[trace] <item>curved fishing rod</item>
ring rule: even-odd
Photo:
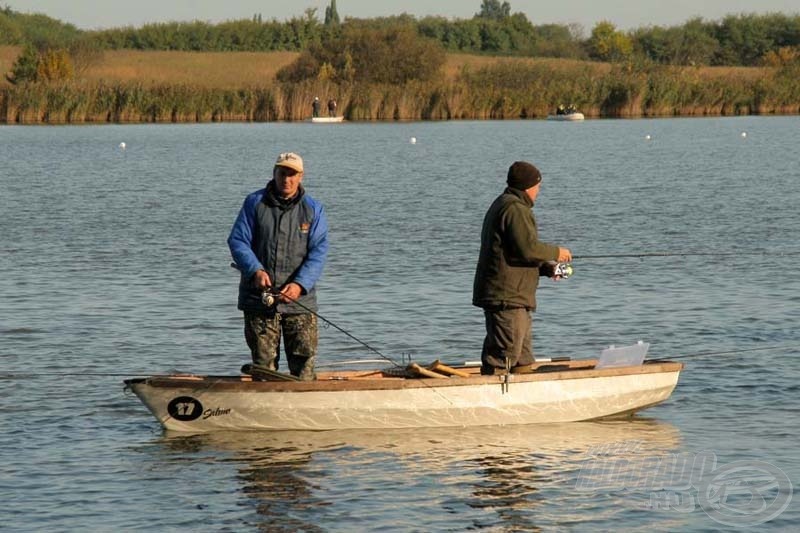
[[[266,292],[264,293],[276,298],[282,295],[326,323],[335,328],[349,337],[359,343],[396,367],[402,367],[395,360],[390,357],[385,355],[375,348],[371,346],[328,319],[324,317],[317,312],[301,303],[296,299],[290,297],[284,294],[264,291]]]
[[[301,303],[296,299],[283,295],[287,298],[312,314],[364,346],[378,355],[382,358],[398,368],[405,368],[391,358],[385,355],[365,342],[361,340],[323,316]],[[440,397],[452,405],[455,405],[450,398],[434,387],[433,383],[427,383],[424,379],[420,381],[424,386],[435,392]],[[268,298],[272,298],[272,302],[270,306],[276,303],[275,299],[281,294],[273,292],[265,291],[262,294],[262,302],[268,303]],[[236,269],[235,263],[230,264]]]
[[[275,299],[281,296],[285,297],[326,323],[335,328],[357,342],[376,354],[396,367],[402,367],[395,360],[390,357],[385,355],[375,348],[363,341],[328,319],[303,304],[296,299],[270,290],[265,290],[262,294],[262,302],[269,307],[275,304]],[[230,265],[233,269],[239,270],[238,264],[231,262]]]

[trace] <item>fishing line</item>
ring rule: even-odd
[[[725,355],[729,355],[748,352],[774,350],[798,349],[798,345],[791,345],[787,346],[774,346],[746,349],[742,349],[725,351],[709,352],[700,352],[692,354],[687,354],[664,358],[648,359],[648,361],[671,361],[677,359],[681,359],[705,356]]]

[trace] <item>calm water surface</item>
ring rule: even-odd
[[[774,253],[800,251],[800,146],[798,117],[605,121],[566,124],[535,121],[313,125],[307,124],[162,125],[59,127],[0,127],[0,524],[11,530],[359,531],[709,530],[746,524],[756,511],[741,512],[741,490],[772,496],[761,516],[773,515],[800,482],[800,384],[800,272],[796,255]],[[569,246],[576,255],[606,255],[649,252],[742,252],[740,256],[575,260],[575,277],[561,283],[543,280],[534,327],[536,353],[590,357],[607,345],[649,341],[655,357],[762,348],[772,349],[691,358],[672,399],[630,422],[442,430],[221,434],[196,436],[165,434],[138,400],[121,386],[123,377],[180,370],[201,373],[234,373],[248,360],[225,239],[245,194],[264,185],[276,154],[289,149],[305,156],[307,189],[327,207],[333,245],[320,288],[320,313],[392,357],[456,362],[479,357],[483,324],[481,311],[470,306],[471,285],[484,210],[503,187],[505,169],[517,158],[535,162],[545,176],[536,211],[543,239]],[[656,461],[704,457],[711,453],[718,477],[739,467],[760,474],[771,464],[772,480],[741,474],[726,486],[740,489],[716,515],[701,492],[724,503],[718,485],[660,490],[646,479]],[[321,331],[320,364],[375,357],[331,327]],[[800,521],[800,495],[758,529],[793,530]],[[609,464],[625,467],[628,477],[603,474]]]

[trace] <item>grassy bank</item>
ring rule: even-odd
[[[275,72],[295,59],[295,53],[212,53],[111,51],[80,72],[75,80],[54,84],[11,85],[4,80],[0,86],[0,122],[21,123],[255,121],[300,120],[310,115],[310,103],[315,96],[337,98],[340,112],[349,120],[536,118],[547,116],[558,103],[574,103],[588,116],[624,117],[793,113],[800,113],[800,75],[795,71],[770,68],[709,68],[619,65],[558,59],[502,58],[449,54],[442,76],[433,82],[412,82],[402,86],[373,84],[333,84],[324,80],[283,85],[275,82]],[[19,49],[0,46],[0,71],[7,73]]]

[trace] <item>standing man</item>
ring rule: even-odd
[[[567,249],[539,241],[532,208],[540,188],[541,174],[534,165],[522,161],[511,164],[507,176],[507,188],[492,204],[485,215],[481,236],[481,247],[473,286],[473,305],[484,308],[486,335],[483,346],[481,374],[492,375],[498,369],[508,368],[513,372],[530,372],[533,359],[531,333],[532,321],[530,313],[536,309],[535,295],[540,274],[554,276],[554,261],[571,262],[571,252]]]
[[[315,97],[313,102],[312,103],[312,117],[317,118],[315,117],[319,117],[319,113],[321,104],[319,97]]]
[[[335,99],[331,98],[328,102],[327,104],[329,117],[335,117],[336,113],[337,103]]]
[[[327,223],[323,206],[307,194],[301,184],[304,174],[302,157],[290,152],[279,155],[273,169],[273,177],[265,187],[247,196],[230,233],[228,243],[233,259],[241,273],[237,307],[244,312],[245,336],[254,364],[274,371],[278,369],[280,339],[282,334],[287,362],[291,374],[305,380],[315,380],[314,365],[318,341],[318,325],[315,313],[317,308],[315,286],[321,275],[328,250]],[[261,301],[264,291],[276,293],[275,303]]]

